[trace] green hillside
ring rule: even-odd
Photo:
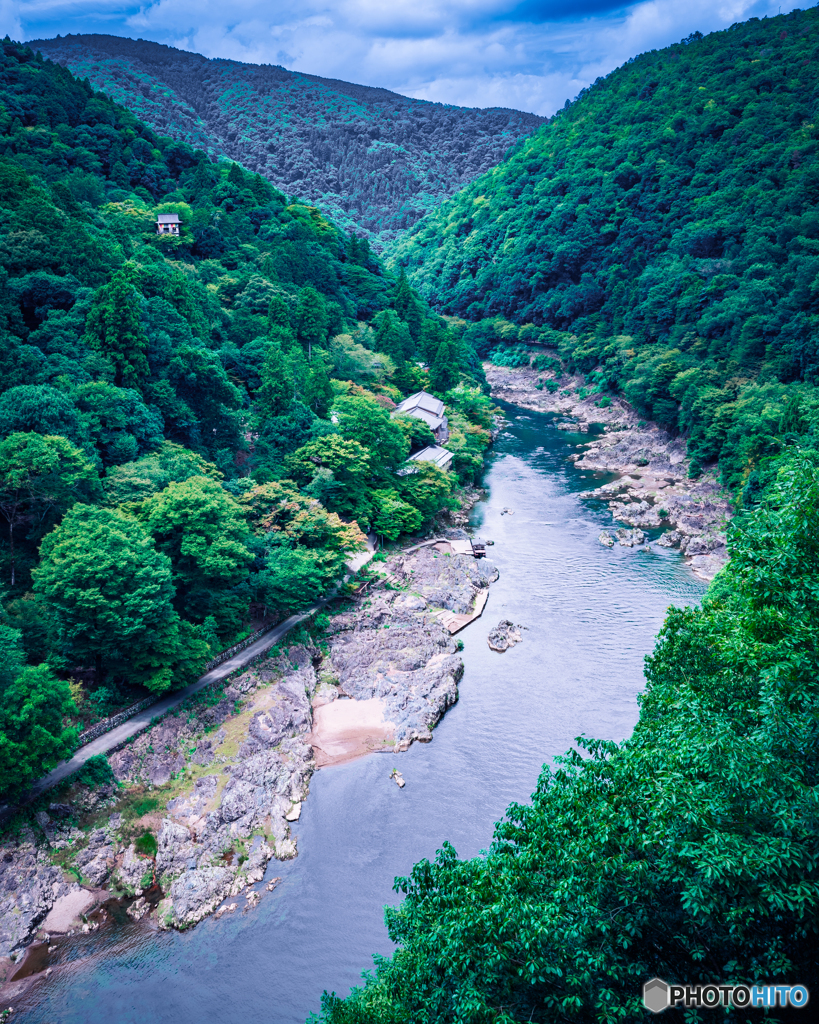
[[[392,539],[414,531],[451,503],[455,478],[431,466],[404,478],[395,474],[411,451],[432,442],[432,432],[415,420],[389,418],[401,395],[426,386],[447,397],[458,478],[466,483],[479,473],[489,434],[477,360],[413,294],[405,280],[388,275],[365,241],[346,235],[313,208],[288,200],[261,177],[155,133],[127,111],[26,47],[5,40],[0,55],[0,509],[5,525],[0,537],[0,795],[16,791],[70,749],[78,728],[138,699],[192,681],[210,656],[260,624],[316,600],[344,573],[347,556],[363,544],[362,528]],[[156,233],[159,214],[177,215],[179,236]]]
[[[209,58],[152,42],[102,35],[70,35],[54,39],[33,41],[29,44],[122,104],[156,130],[204,150],[214,156],[226,156],[259,173],[288,194],[319,207],[341,226],[385,243],[469,181],[498,162],[510,147],[544,121],[540,116],[507,109],[471,109],[407,98],[389,91],[289,71],[279,66],[243,64],[237,61]]]
[[[819,12],[815,9],[763,21],[756,20],[638,57],[595,84],[501,163],[420,222],[394,249],[395,261],[439,310],[480,323],[467,331],[485,354],[501,338],[557,345],[571,367],[592,373],[593,383],[623,392],[645,416],[686,434],[696,468],[718,458],[728,483],[735,487],[791,436],[814,432],[818,414],[814,386],[819,378],[819,209],[819,160],[816,100],[819,83]]]

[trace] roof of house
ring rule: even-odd
[[[421,391],[410,396],[402,401],[397,407],[397,412],[412,413],[419,411],[423,411],[431,414],[436,417],[442,417],[444,413],[444,403],[425,391]]]
[[[408,461],[427,462],[425,461],[433,462],[441,468],[445,468],[453,460],[453,453],[443,447],[435,445],[427,447],[410,457]]]
[[[423,391],[410,396],[398,405],[393,414],[403,413],[425,421],[433,431],[448,423],[444,414],[444,403]]]
[[[438,417],[427,411],[420,408],[404,414],[423,421],[428,424],[432,431],[437,431],[442,425],[447,426],[447,417]]]
[[[156,221],[161,224],[176,224],[180,223],[180,219],[176,213],[169,214],[159,214]]]

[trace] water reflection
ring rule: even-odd
[[[533,790],[542,764],[568,748],[579,733],[620,740],[630,732],[637,717],[636,695],[642,684],[642,663],[670,603],[681,605],[698,600],[704,590],[674,551],[601,548],[596,537],[612,523],[607,509],[580,496],[610,478],[602,474],[579,474],[565,461],[584,437],[555,429],[549,416],[506,408],[510,423],[497,444],[487,476],[491,496],[473,512],[481,535],[495,542],[488,552],[502,573],[491,592],[484,616],[463,633],[465,668],[460,700],[437,728],[433,742],[397,756],[381,755],[316,774],[298,826],[300,856],[289,864],[272,864],[267,876],[282,875],[282,884],[253,911],[202,923],[189,933],[157,933],[124,922],[78,939],[49,979],[39,981],[14,1014],[19,1021],[70,1024],[151,1022],[245,1024],[252,1021],[299,1024],[317,1007],[323,988],[345,993],[371,964],[371,953],[391,950],[383,924],[382,905],[395,900],[391,882],[449,838],[462,856],[475,855],[490,842],[493,827],[510,801],[525,801]],[[486,634],[502,617],[524,626],[523,642],[501,655],[488,650]],[[401,791],[387,778],[393,765],[399,765],[408,785]]]

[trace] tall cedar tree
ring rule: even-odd
[[[110,283],[98,291],[86,324],[85,342],[110,360],[115,370],[114,382],[117,387],[131,387],[139,389],[148,374],[148,364],[146,356],[147,342],[140,322],[139,295],[135,286],[135,275],[131,268],[125,267],[113,275]]]

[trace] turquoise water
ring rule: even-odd
[[[551,417],[506,407],[509,425],[497,441],[487,473],[489,497],[473,511],[479,535],[496,541],[487,553],[500,569],[482,618],[463,631],[465,670],[458,703],[437,727],[432,742],[398,755],[379,755],[316,773],[298,825],[299,857],[290,864],[271,863],[266,877],[282,876],[282,884],[252,912],[204,922],[188,933],[156,933],[124,920],[65,946],[52,962],[53,975],[36,983],[16,1008],[15,1020],[55,1024],[156,1022],[242,1024],[299,1024],[317,1008],[324,988],[345,994],[371,964],[371,954],[392,949],[383,924],[383,905],[396,901],[392,881],[449,839],[462,856],[475,855],[490,842],[493,826],[511,801],[525,801],[534,789],[541,766],[568,748],[579,734],[618,739],[628,736],[636,721],[643,662],[669,606],[698,602],[704,588],[672,550],[603,549],[596,540],[601,529],[613,525],[606,507],[581,495],[608,477],[579,474],[565,459],[584,438],[554,429]],[[502,617],[524,626],[521,644],[501,655],[488,650],[486,634]],[[387,778],[393,765],[399,766],[408,784],[401,791]]]

